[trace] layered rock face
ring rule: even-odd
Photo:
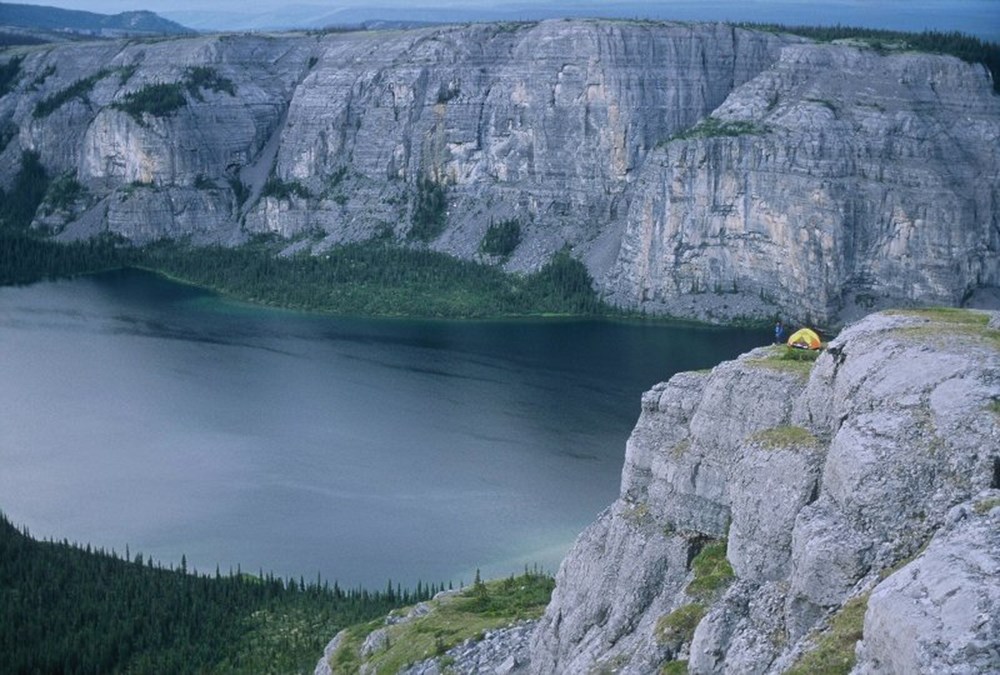
[[[72,175],[88,193],[56,211],[43,204],[38,221],[70,239],[108,230],[141,244],[164,236],[237,243],[256,233],[278,233],[314,250],[389,232],[407,243],[415,212],[429,191],[445,201],[440,230],[428,233],[430,247],[458,256],[480,259],[479,246],[491,222],[518,220],[522,241],[504,265],[511,271],[535,270],[566,244],[588,265],[602,293],[618,304],[712,319],[783,312],[832,322],[856,305],[901,301],[958,303],[977,288],[999,286],[1000,105],[984,68],[947,57],[915,54],[890,55],[724,26],[630,22],[550,21],[537,24],[488,24],[418,30],[310,35],[236,35],[57,47],[26,52],[10,92],[0,100],[0,128],[16,132],[0,155],[0,184],[11,185],[22,151],[36,151],[51,177]],[[134,98],[155,90],[154,85],[177,85],[184,99],[166,112]]]
[[[878,305],[920,301],[956,305],[976,287],[997,284],[1000,277],[1000,216],[995,205],[1000,177],[1000,108],[981,67],[946,58],[904,54],[885,56],[845,46],[801,44],[784,46],[778,63],[735,90],[705,123],[650,156],[634,187],[619,254],[604,283],[621,303],[683,311],[685,294],[743,292],[823,321],[833,316],[849,317]]]
[[[831,623],[851,622],[860,636],[855,673],[993,672],[1000,669],[1000,545],[1000,314],[961,312],[878,313],[846,329],[813,364],[781,359],[784,347],[761,348],[705,373],[682,373],[644,394],[641,415],[627,445],[620,498],[583,533],[561,566],[552,601],[532,639],[531,668],[536,673],[594,672],[603,668],[625,673],[653,673],[671,661],[682,659],[693,673],[774,673],[805,665]],[[707,577],[697,555],[717,540],[725,541],[726,564]]]

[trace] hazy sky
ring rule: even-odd
[[[200,0],[35,0],[30,4],[40,4],[105,13],[147,9],[195,28],[205,27],[222,28],[221,23],[232,23],[231,28],[269,27],[277,22],[335,21],[338,15],[354,20],[364,14],[366,18],[394,18],[468,21],[479,19],[518,18],[533,19],[554,16],[610,16],[660,18],[675,18],[681,20],[734,20],[776,22],[791,24],[831,24],[858,25],[905,30],[959,30],[995,40],[1000,39],[1000,0],[835,0],[824,2],[808,0],[594,0],[513,0],[494,2],[475,0],[279,0],[214,0],[210,3]]]

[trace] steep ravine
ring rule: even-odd
[[[451,672],[617,673],[811,673],[821,664],[853,664],[853,673],[1000,673],[1000,313],[932,310],[874,313],[844,330],[814,362],[782,359],[785,347],[762,347],[708,371],[681,373],[644,394],[639,419],[627,443],[620,498],[582,533],[560,567],[551,601],[529,638],[522,626],[492,634],[481,650],[468,643],[448,653]],[[407,672],[434,673],[443,663],[432,659]]]
[[[234,244],[260,233],[278,233],[296,248],[315,251],[389,231],[403,244],[424,245],[409,238],[417,205],[430,189],[444,194],[443,229],[427,233],[428,247],[474,260],[490,222],[517,220],[522,240],[503,265],[512,272],[536,270],[566,245],[587,265],[602,295],[625,307],[719,320],[776,313],[833,324],[882,304],[962,303],[1000,288],[1000,103],[985,67],[945,56],[906,52],[882,54],[860,46],[815,44],[801,38],[712,24],[611,21],[548,21],[329,34],[228,35],[28,48],[2,58],[24,58],[0,103],[0,129],[14,134],[0,153],[0,186],[11,187],[23,152],[36,152],[50,177],[74,179],[86,189],[67,203],[52,195],[35,220],[66,240],[110,231],[139,244],[165,237]],[[163,86],[179,88],[182,105],[165,111],[123,109],[123,103]]]

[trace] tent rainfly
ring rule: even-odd
[[[791,335],[787,341],[787,346],[805,349],[821,349],[821,341],[817,333],[808,328],[802,328]]]

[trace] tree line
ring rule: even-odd
[[[489,265],[462,260],[434,251],[401,247],[390,242],[374,240],[338,246],[320,255],[277,256],[278,246],[253,243],[238,247],[194,247],[168,240],[143,247],[131,247],[112,235],[64,244],[23,233],[0,230],[0,284],[17,284],[130,267],[156,271],[236,298],[265,305],[349,315],[478,318],[548,314],[577,315],[611,315],[616,311],[598,297],[586,267],[566,250],[558,252],[540,271],[529,275],[512,275]]]
[[[209,574],[191,573],[183,556],[179,568],[166,568],[141,554],[123,554],[62,542],[36,540],[0,514],[0,669],[4,673],[108,673],[310,672],[328,640],[344,627],[384,615],[391,610],[433,597],[444,585],[418,585],[415,591],[388,584],[386,590],[345,589],[321,580],[285,579],[269,574],[246,575],[239,570]]]
[[[983,63],[992,75],[994,92],[1000,93],[1000,44],[984,40],[956,31],[925,31],[918,33],[837,25],[833,26],[787,26],[778,24],[754,23],[746,22],[737,25],[751,29],[790,33],[824,42],[842,39],[860,39],[882,53],[895,44],[912,50],[951,55],[970,63]]]

